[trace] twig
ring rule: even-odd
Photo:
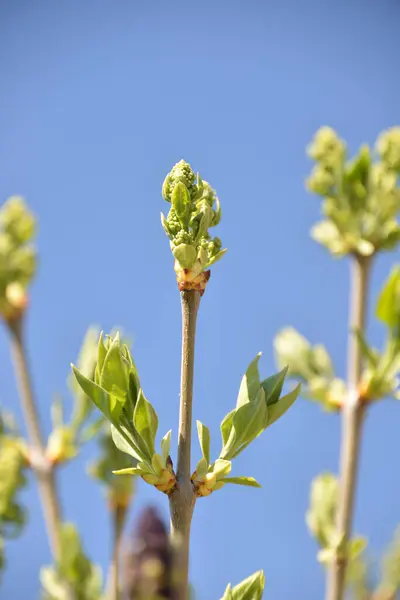
[[[33,392],[33,388],[29,370],[26,351],[23,339],[23,322],[22,317],[8,322],[11,341],[11,347],[17,383],[24,417],[31,445],[31,466],[37,478],[42,507],[51,549],[55,562],[60,558],[61,548],[61,536],[60,527],[62,522],[61,511],[61,505],[57,493],[54,466],[46,459],[46,450],[40,428],[39,418]],[[65,583],[68,600],[73,600],[74,596],[70,587]]]
[[[120,556],[122,536],[127,513],[127,508],[124,506],[118,505],[113,508],[113,553],[109,573],[108,596],[110,600],[120,600]]]
[[[354,506],[355,490],[356,490],[363,422],[365,413],[365,404],[361,399],[359,393],[359,386],[362,370],[362,356],[360,344],[354,330],[363,332],[365,327],[367,300],[367,292],[371,259],[356,255],[352,258],[351,267],[350,312],[349,323],[350,327],[348,347],[348,395],[342,411],[342,430],[340,468],[340,478],[337,521],[337,529],[338,537],[346,545],[351,535]],[[347,562],[339,550],[329,570],[327,585],[326,600],[341,600],[344,598]]]
[[[181,377],[180,407],[178,445],[177,476],[178,487],[170,497],[171,529],[171,541],[177,556],[177,600],[188,600],[189,553],[191,521],[195,502],[195,496],[191,479],[191,467],[190,463],[191,455],[192,405],[193,395],[194,361],[195,338],[197,314],[200,300],[199,292],[191,290],[181,291],[182,317],[182,354]]]

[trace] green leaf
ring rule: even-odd
[[[133,468],[125,468],[117,470],[113,470],[112,473],[116,475],[129,475],[140,476],[144,473],[143,472],[142,470],[135,467],[131,467]]]
[[[225,591],[224,596],[220,599],[223,600],[233,600],[232,591],[231,585],[229,583]]]
[[[171,202],[175,210],[177,216],[183,227],[187,228],[189,223],[190,213],[190,205],[191,201],[189,192],[184,183],[178,182],[175,186],[173,190],[171,198]]]
[[[126,433],[122,431],[117,429],[114,425],[111,425],[111,435],[114,443],[118,450],[127,454],[134,458],[135,460],[140,461],[143,459],[142,455],[139,449],[135,443]]]
[[[225,446],[229,438],[233,425],[233,418],[236,411],[234,408],[231,412],[226,415],[221,423],[220,427],[221,431],[222,441],[223,446]]]
[[[210,469],[210,472],[215,473],[217,477],[217,481],[221,479],[226,475],[230,473],[232,466],[231,462],[227,460],[221,459],[217,459],[213,464]]]
[[[210,434],[209,429],[198,420],[196,421],[197,425],[198,437],[202,453],[202,454],[208,465],[210,464]]]
[[[226,248],[222,250],[218,252],[218,253],[211,257],[206,266],[207,268],[211,266],[217,262],[226,254],[227,250]]]
[[[195,478],[201,481],[205,479],[204,478],[208,471],[208,464],[205,458],[203,456],[198,462],[196,466],[196,475],[198,476]]]
[[[193,246],[186,244],[180,244],[173,249],[173,254],[176,259],[179,263],[181,267],[188,269],[192,268],[195,262],[197,257],[196,248]]]
[[[151,455],[155,453],[155,439],[158,427],[158,418],[156,413],[150,402],[148,402],[143,393],[142,388],[139,392],[138,400],[135,407],[133,421],[136,429],[141,437],[145,442]]]
[[[262,599],[265,582],[264,571],[259,571],[254,574],[233,588],[229,584],[222,599],[220,600],[260,600]]]
[[[387,325],[390,328],[395,328],[399,326],[400,316],[400,267],[396,266],[392,271],[378,299],[376,307],[376,314],[377,318]]]
[[[112,394],[122,399],[127,397],[128,383],[127,370],[125,369],[122,361],[119,334],[117,333],[110,346],[105,357],[102,368],[100,372],[100,386]]]
[[[268,413],[268,427],[280,418],[293,404],[297,398],[299,394],[301,385],[299,383],[293,390],[286,395],[281,398],[278,402],[269,408]]]
[[[53,428],[54,430],[58,427],[62,427],[64,423],[64,406],[63,399],[57,395],[54,400],[51,406],[51,416]]]
[[[152,457],[151,465],[153,470],[157,475],[161,475],[161,474],[165,466],[162,458],[158,453],[154,453]]]
[[[171,439],[172,430],[169,430],[162,440],[161,443],[162,456],[164,461],[164,464],[166,464],[167,460],[170,455],[170,451]]]
[[[97,347],[97,365],[99,369],[99,373],[100,373],[103,367],[104,361],[106,357],[107,353],[107,351],[104,344],[104,334],[101,330],[100,334]]]
[[[350,540],[348,546],[348,550],[349,560],[353,560],[360,556],[361,553],[367,548],[368,542],[366,538],[359,536],[357,536]]]
[[[283,370],[276,374],[262,381],[261,385],[265,392],[266,401],[268,407],[275,404],[278,402],[282,389],[285,378],[288,371],[288,365]]]
[[[258,367],[258,363],[261,355],[259,352],[248,367],[245,374],[242,379],[237,400],[236,407],[238,408],[251,401],[254,400],[258,393],[260,388],[260,379]]]
[[[161,223],[164,230],[167,236],[170,238],[171,236],[168,225],[167,221],[163,213],[161,211],[160,215],[161,219]]]
[[[91,440],[102,430],[104,426],[107,421],[104,420],[104,416],[101,415],[100,417],[82,429],[79,436],[79,443],[83,444]]]
[[[223,479],[224,483],[228,483],[245,486],[259,488],[261,488],[261,485],[252,477],[238,476],[240,477],[225,478]]]
[[[106,417],[110,422],[117,420],[121,412],[123,403],[121,403],[121,399],[108,393],[108,392],[80,373],[72,363],[71,367],[78,383],[84,392],[94,403]]]
[[[361,349],[362,355],[371,366],[376,367],[379,362],[379,354],[375,352],[368,344],[364,335],[362,331],[358,329],[353,330],[353,334],[356,336]]]
[[[197,232],[195,240],[197,242],[205,235],[206,235],[209,228],[211,224],[213,217],[213,212],[211,208],[207,206],[206,210],[202,210],[202,211],[198,216],[199,220],[198,223],[199,223]]]
[[[228,440],[221,452],[220,458],[230,460],[234,455],[236,456],[264,429],[267,416],[267,408],[265,400],[265,392],[261,387],[255,400],[243,405],[235,411],[232,422],[233,426]]]

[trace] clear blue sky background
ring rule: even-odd
[[[134,337],[134,352],[146,393],[158,409],[162,434],[172,427],[176,442],[180,352],[180,308],[168,243],[159,223],[159,212],[169,208],[159,195],[163,177],[182,156],[216,188],[224,208],[219,234],[230,252],[216,265],[201,307],[197,349],[194,415],[211,427],[213,453],[220,451],[219,422],[234,404],[242,372],[260,349],[262,376],[274,372],[272,339],[281,327],[291,323],[314,342],[326,342],[340,374],[344,376],[347,327],[348,271],[346,261],[335,261],[309,238],[309,229],[319,216],[319,201],[304,191],[304,180],[311,167],[304,149],[319,125],[335,126],[354,152],[362,142],[374,143],[379,130],[399,123],[400,80],[398,76],[400,5],[394,1],[246,2],[84,1],[3,0],[0,5],[0,195],[23,194],[39,218],[40,271],[33,287],[28,332],[32,365],[43,422],[49,428],[49,405],[54,391],[62,392],[69,403],[65,380],[87,326],[94,322],[107,330],[117,323]],[[255,476],[263,485],[262,490],[229,488],[198,502],[193,526],[191,576],[200,600],[218,599],[229,581],[236,582],[262,567],[267,574],[266,597],[275,600],[321,598],[325,579],[315,560],[316,547],[304,524],[311,479],[323,470],[337,468],[339,420],[301,399],[285,418],[267,432],[235,462],[235,473]],[[400,406],[390,399],[372,409],[365,430],[355,528],[370,537],[372,557],[378,557],[400,518],[400,478],[398,473]],[[96,452],[92,446],[60,475],[66,518],[79,524],[89,556],[105,568],[109,558],[109,527],[100,490],[85,474],[85,464]],[[9,568],[0,592],[0,599],[30,600],[37,597],[39,567],[50,560],[35,489],[24,495],[30,513],[29,524],[20,542],[8,544]],[[20,415],[5,333],[0,330],[0,401]],[[148,502],[155,503],[167,518],[167,500],[144,483],[140,486],[132,517]],[[396,256],[379,258],[371,282],[374,298]],[[371,318],[369,331],[372,342],[381,344],[383,330]]]

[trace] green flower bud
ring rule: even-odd
[[[325,126],[319,129],[315,135],[313,140],[308,149],[308,154],[310,158],[328,164],[336,163],[336,161],[344,156],[345,148],[345,143],[341,140],[333,129]]]
[[[13,537],[20,532],[25,520],[25,513],[22,506],[19,503],[19,495],[21,488],[25,486],[26,482],[24,470],[27,465],[26,456],[21,440],[9,431],[0,414],[0,525],[1,537]],[[2,561],[2,549],[0,546],[0,570]]]
[[[314,168],[310,176],[306,182],[307,189],[312,192],[320,195],[324,195],[328,194],[335,182],[335,177],[331,171],[318,164]]]
[[[9,321],[19,317],[25,309],[28,303],[27,288],[35,273],[36,267],[36,251],[30,244],[35,232],[35,219],[26,207],[22,198],[18,197],[11,197],[4,204],[0,210],[0,313],[4,319]]]
[[[389,169],[396,171],[400,171],[400,127],[394,127],[382,133],[377,140],[376,149],[382,160]]]
[[[202,180],[199,174],[197,179],[189,164],[181,160],[173,168],[164,181],[162,192],[163,198],[172,204],[167,217],[161,216],[162,225],[166,234],[170,240],[170,245],[175,261],[174,267],[177,274],[178,285],[180,290],[193,289],[203,293],[209,277],[205,272],[207,268],[216,262],[222,257],[226,250],[222,250],[222,244],[219,238],[212,239],[208,230],[219,223],[221,216],[220,204],[215,192],[208,182]]]
[[[164,199],[170,203],[172,200],[172,194],[176,185],[180,183],[184,184],[192,198],[195,195],[198,189],[195,185],[196,176],[190,165],[183,160],[181,160],[175,165],[165,179],[162,188],[162,194]]]
[[[16,196],[12,196],[3,205],[0,215],[0,224],[4,230],[6,232],[15,240],[16,244],[20,245],[32,239],[35,233],[35,220],[31,213],[27,209],[23,198]]]

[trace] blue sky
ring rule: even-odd
[[[65,380],[87,326],[94,323],[107,330],[117,323],[130,333],[145,393],[158,409],[161,435],[172,427],[176,442],[180,352],[180,308],[168,243],[159,223],[159,212],[168,209],[160,194],[162,180],[175,162],[184,157],[217,189],[224,213],[218,232],[229,252],[215,267],[200,309],[197,348],[194,416],[211,427],[213,453],[220,451],[219,422],[234,405],[242,373],[256,353],[262,349],[261,374],[265,377],[274,371],[272,339],[280,328],[291,323],[313,342],[326,342],[340,375],[344,375],[347,326],[348,270],[346,261],[335,261],[309,238],[309,229],[319,216],[319,201],[304,191],[304,180],[311,168],[304,149],[319,125],[330,124],[346,139],[352,152],[363,142],[373,143],[380,130],[399,123],[398,31],[400,5],[395,1],[245,2],[80,1],[4,0],[0,5],[0,194],[3,199],[12,194],[23,194],[39,218],[40,271],[32,289],[32,304],[27,332],[37,395],[45,426],[49,428],[49,404],[55,391],[67,395]],[[198,502],[193,523],[191,577],[199,600],[219,599],[228,581],[235,583],[261,567],[266,571],[266,598],[307,600],[321,596],[325,582],[304,522],[311,479],[323,470],[337,470],[339,420],[301,399],[292,410],[237,459],[234,473],[255,476],[263,485],[262,490],[231,487]],[[370,536],[372,558],[377,556],[388,541],[399,517],[400,480],[398,473],[400,406],[390,399],[372,409],[365,427],[355,525],[357,532]],[[109,557],[109,529],[100,490],[85,474],[85,465],[96,449],[89,446],[73,464],[62,470],[60,479],[66,518],[79,524],[89,556],[105,568]],[[35,599],[40,565],[51,561],[35,488],[24,495],[30,522],[21,540],[8,545],[9,568],[0,591],[0,599]],[[0,401],[20,415],[4,329],[0,331]],[[156,504],[167,518],[167,499],[145,484],[140,484],[131,519],[148,502]],[[380,257],[372,274],[371,293],[374,298],[396,256]],[[384,336],[381,327],[371,318],[369,328],[370,339],[379,346]]]

